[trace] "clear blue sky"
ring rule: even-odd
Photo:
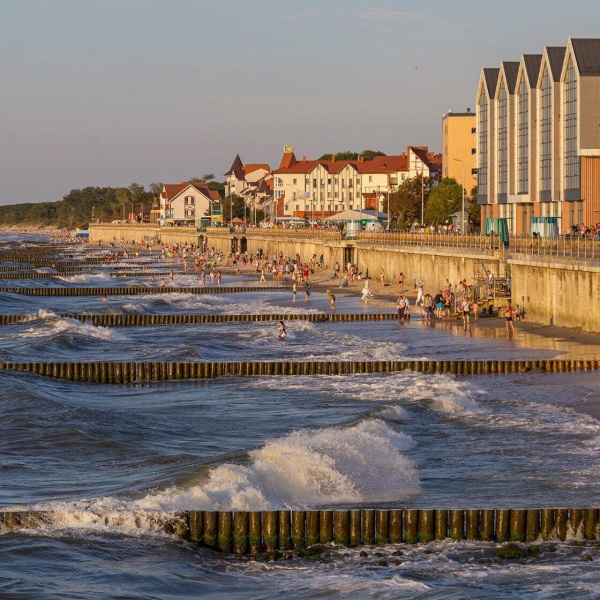
[[[389,154],[402,152],[410,143],[441,151],[441,115],[451,108],[456,111],[472,108],[481,66],[499,66],[500,60],[519,60],[522,53],[540,53],[545,45],[565,45],[568,37],[598,37],[600,3],[596,0],[546,1],[431,0],[427,3],[399,0],[129,0],[0,0],[0,203],[57,200],[74,188],[90,185],[127,185],[134,181],[147,186],[151,181],[177,182],[212,171],[220,179],[238,152],[244,162],[279,162],[284,144],[294,145],[296,154],[314,158],[327,151],[379,149]]]

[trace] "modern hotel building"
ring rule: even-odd
[[[526,54],[517,62],[502,62],[499,68],[483,68],[480,75],[476,101],[477,109],[477,144],[478,200],[483,225],[486,218],[506,218],[509,230],[513,235],[531,233],[532,217],[557,217],[559,233],[568,232],[573,225],[590,225],[600,222],[600,39],[569,39],[566,47],[546,47],[542,54]]]

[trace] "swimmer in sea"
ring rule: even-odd
[[[102,301],[104,302],[108,302],[108,299],[106,295],[102,297]]]
[[[281,340],[285,340],[286,336],[286,330],[285,325],[283,321],[279,321],[279,325],[278,338]]]

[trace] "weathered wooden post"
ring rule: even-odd
[[[350,513],[346,510],[336,510],[333,514],[333,518],[334,540],[337,545],[350,546]]]
[[[243,555],[248,553],[249,547],[249,523],[248,512],[244,511],[238,511],[234,513],[233,522],[233,552],[236,554]]]

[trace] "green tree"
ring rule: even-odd
[[[369,161],[373,159],[374,157],[379,156],[386,156],[385,152],[380,151],[366,150],[362,150],[364,151],[360,154],[362,155],[364,160]]]
[[[162,192],[163,188],[163,183],[159,182],[154,182],[149,184],[149,192],[152,194],[153,198],[159,198]]]
[[[460,210],[462,203],[463,188],[452,178],[445,178],[440,181],[439,185],[431,190],[425,208],[425,219],[426,223],[434,225],[444,224],[454,212]]]
[[[466,207],[465,209],[468,215],[470,222],[477,226],[481,226],[481,208],[477,202],[478,194],[477,196],[478,189],[476,184],[471,190],[470,195],[468,199],[466,199]]]
[[[229,221],[233,218],[237,217],[244,220],[245,212],[245,202],[243,198],[232,193],[232,195],[225,197],[223,201],[223,220]],[[233,211],[232,208],[232,203],[233,205]]]
[[[397,219],[398,229],[404,229],[411,225],[415,221],[420,222],[421,216],[422,196],[425,203],[429,197],[431,181],[430,178],[419,176],[408,179],[401,183],[397,191],[390,195],[390,219]]]
[[[343,152],[338,152],[334,154],[329,153],[325,154],[318,158],[319,161],[330,161],[335,156],[336,161],[341,161],[358,160],[361,155],[365,161],[372,160],[376,156],[383,156],[387,155],[382,151],[364,150],[360,153],[347,150]]]

